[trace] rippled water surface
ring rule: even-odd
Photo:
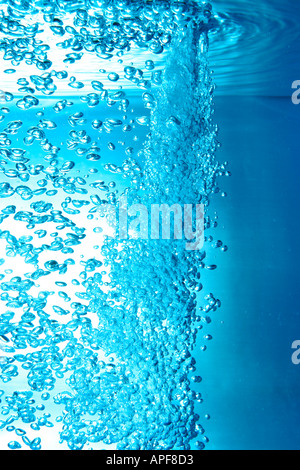
[[[231,95],[252,94],[272,96],[290,96],[291,83],[298,77],[298,66],[299,50],[298,45],[300,32],[299,28],[300,4],[292,0],[283,1],[277,0],[264,0],[256,3],[246,0],[215,0],[213,4],[217,25],[215,31],[210,34],[210,54],[211,65],[215,73],[215,81],[218,87],[217,93]]]
[[[212,4],[215,24],[210,33],[210,45],[209,54],[211,67],[214,72],[214,80],[217,86],[216,93],[229,95],[254,94],[270,96],[283,96],[290,95],[290,85],[298,76],[298,53],[300,4],[292,0],[264,0],[255,4],[248,0],[215,0]],[[135,65],[141,65],[143,58],[139,50],[135,50]],[[78,69],[75,63],[72,69],[80,76],[85,74],[81,65]],[[89,75],[94,73],[92,65],[94,61],[93,57],[89,57]],[[2,83],[10,83],[9,77],[3,76]],[[159,56],[156,61],[163,63],[164,58]],[[60,55],[61,51],[57,50],[56,54]]]

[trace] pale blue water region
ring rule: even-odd
[[[92,1],[76,4],[47,2],[47,7],[35,2],[29,4],[4,2],[1,22],[0,167],[1,224],[0,361],[1,376],[0,447],[4,449],[205,449],[298,448],[298,369],[291,361],[291,342],[296,339],[299,314],[296,297],[299,251],[297,247],[297,148],[298,109],[290,100],[291,81],[298,79],[296,62],[299,10],[291,2],[263,1],[255,8],[247,1],[184,2]],[[187,252],[184,240],[140,239],[134,230],[128,240],[114,239],[106,206],[116,206],[122,193],[133,204],[204,204],[205,242],[202,250]]]

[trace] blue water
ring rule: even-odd
[[[39,34],[50,47],[49,51],[29,39],[25,46],[36,55],[1,59],[1,221],[1,382],[0,448],[46,449],[298,449],[299,369],[291,362],[291,343],[298,339],[299,311],[296,294],[298,281],[298,191],[297,136],[299,109],[291,102],[291,84],[297,77],[298,32],[299,8],[291,3],[267,0],[254,7],[247,1],[215,1],[212,8],[199,2],[180,2],[173,7],[161,1],[157,6],[138,4],[148,12],[140,25],[141,36],[131,36],[131,51],[124,44],[128,31],[120,37],[120,24],[137,6],[138,2],[113,2],[113,8],[105,9],[107,50],[97,50],[86,33],[86,13],[81,8],[74,23],[82,42],[62,46],[62,41],[76,33],[59,29],[74,20],[61,1],[57,15],[38,18],[47,32]],[[184,240],[139,239],[134,229],[129,239],[121,242],[112,236],[110,219],[102,209],[104,202],[116,207],[122,192],[131,201],[149,209],[152,204],[203,204],[205,216],[204,249],[187,252]],[[8,33],[3,19],[1,36],[14,41],[18,33]],[[148,24],[148,36],[142,34],[150,15],[157,22]],[[13,9],[22,19],[24,4]],[[96,2],[92,2],[91,16],[97,17]],[[31,38],[34,28],[18,34]],[[85,41],[88,52],[81,55]]]
[[[220,261],[216,280],[218,294],[223,302],[221,318],[225,322],[214,331],[214,345],[207,353],[208,360],[206,374],[206,404],[210,404],[213,418],[210,423],[211,445],[213,449],[299,449],[299,367],[291,362],[291,343],[299,337],[299,308],[297,300],[300,255],[298,239],[299,221],[296,215],[299,205],[298,186],[299,166],[297,157],[299,144],[294,137],[299,126],[299,109],[292,104],[289,97],[280,98],[247,96],[243,97],[216,97],[216,117],[222,118],[224,125],[219,134],[223,144],[222,150],[231,160],[232,177],[224,183],[228,192],[225,223],[222,231],[230,247],[230,256]]]

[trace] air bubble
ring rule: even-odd
[[[113,82],[115,82],[119,80],[119,75],[116,73],[112,72],[108,74],[108,79]]]

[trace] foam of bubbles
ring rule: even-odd
[[[201,382],[193,352],[199,331],[211,323],[210,315],[221,306],[212,293],[201,298],[201,270],[215,270],[216,265],[206,263],[206,251],[186,251],[184,240],[157,240],[132,238],[121,241],[112,237],[109,207],[117,207],[120,195],[126,195],[129,203],[141,203],[148,207],[154,203],[202,203],[205,208],[205,229],[217,226],[216,218],[209,217],[208,210],[212,195],[219,192],[217,177],[229,173],[216,160],[217,130],[212,121],[212,98],[214,90],[207,61],[207,32],[210,28],[211,6],[205,3],[191,2],[102,1],[91,0],[86,2],[7,2],[0,13],[2,62],[7,61],[4,72],[16,77],[13,87],[1,93],[0,172],[1,223],[0,240],[2,250],[0,282],[2,310],[0,317],[0,378],[3,383],[1,428],[8,434],[8,448],[44,449],[44,430],[49,427],[69,449],[116,447],[120,449],[188,449],[193,445],[200,449],[205,448],[197,407],[203,401],[196,385]],[[80,79],[71,73],[75,62],[97,64],[97,71]],[[206,242],[216,249],[226,249],[222,242],[206,236]],[[203,343],[213,338],[206,332]]]

